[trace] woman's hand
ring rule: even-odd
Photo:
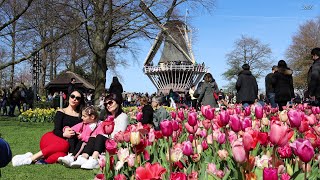
[[[63,137],[70,138],[74,135],[75,135],[75,132],[69,127],[67,128],[66,128],[63,134]]]

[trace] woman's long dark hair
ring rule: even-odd
[[[107,95],[105,98],[105,102],[110,101],[108,100],[113,100],[118,104],[118,108],[115,114],[115,118],[123,112],[122,107],[122,97],[119,97],[119,95],[111,93],[112,94]],[[111,115],[111,112],[109,112],[106,105],[105,104],[106,113],[107,111],[107,116]]]
[[[79,115],[80,119],[82,115],[82,110],[85,106],[85,104],[84,95],[82,91],[76,89],[74,90],[69,94],[68,95],[68,99],[66,103],[67,107],[69,105],[69,101],[70,95],[74,92],[78,92],[81,96],[81,100],[80,98],[79,104],[76,108],[75,111],[80,114]]]

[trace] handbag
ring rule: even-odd
[[[214,99],[217,100],[219,99],[219,97],[217,93],[215,92],[213,92]]]

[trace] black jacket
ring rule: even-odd
[[[148,105],[144,105],[142,109],[143,116],[142,117],[141,123],[144,124],[149,124],[153,125],[153,115],[154,111],[152,107],[150,106],[152,105],[146,104]]]
[[[274,88],[272,84],[272,77],[274,73],[269,73],[265,78],[265,83],[266,95],[270,94],[268,93],[273,93],[275,92]]]
[[[316,60],[315,60],[311,67],[310,68],[308,72],[308,80],[307,78],[308,86],[308,95],[313,96],[315,96],[317,99],[320,98],[320,58]]]
[[[294,99],[293,77],[292,79],[292,70],[287,68],[278,68],[278,71],[275,72],[272,78],[272,83],[275,89],[275,101],[278,102],[285,102],[290,101],[293,97]]]
[[[243,70],[239,73],[238,78],[236,83],[237,97],[237,102],[240,103],[244,101],[249,102],[254,102],[256,98],[257,100],[258,90],[258,85],[256,79],[252,74],[250,70]]]

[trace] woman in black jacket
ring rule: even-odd
[[[293,71],[289,68],[288,68],[286,63],[284,60],[280,60],[278,63],[278,69],[274,74],[272,78],[272,83],[275,90],[275,101],[278,105],[279,106],[279,110],[282,111],[283,110],[283,106],[287,105],[288,101],[291,101],[294,97],[293,79],[292,76]]]
[[[148,99],[145,97],[141,97],[140,100],[140,104],[143,106],[142,111],[142,115],[143,113],[141,123],[144,124],[148,124],[153,125],[153,115],[154,111],[152,107],[148,102]]]

